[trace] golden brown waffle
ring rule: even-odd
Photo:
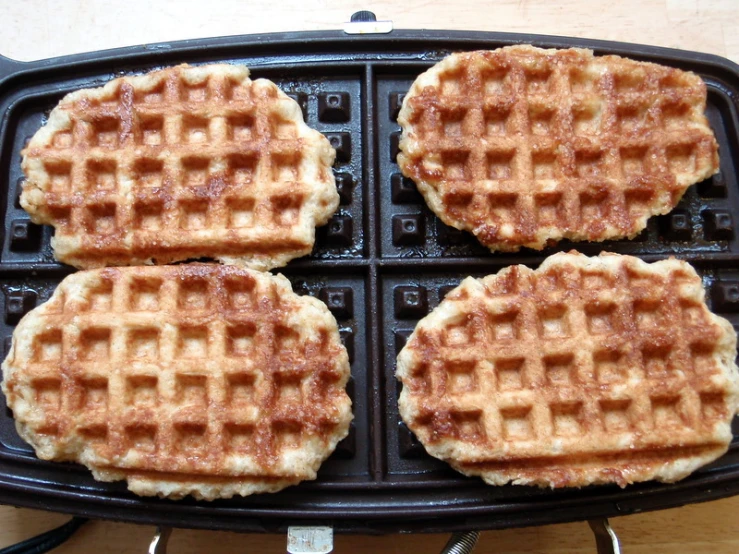
[[[250,81],[247,67],[221,64],[195,67],[183,65],[138,76],[115,79],[101,88],[82,90],[66,95],[24,150],[22,166],[27,178],[20,201],[35,223],[52,224],[57,230],[52,242],[57,260],[82,268],[169,262],[191,258],[207,257],[264,270],[286,264],[291,259],[311,253],[317,225],[325,224],[340,202],[331,168],[336,153],[324,136],[304,124],[299,106],[268,80]]]
[[[594,258],[574,253],[549,256],[537,271],[516,265],[479,280],[467,277],[433,312],[421,321],[398,357],[397,375],[404,385],[399,400],[400,415],[431,455],[446,461],[463,474],[481,476],[488,484],[534,484],[551,488],[615,482],[622,486],[647,479],[674,482],[725,453],[732,438],[731,419],[739,407],[739,371],[736,366],[736,333],[729,322],[707,311],[701,280],[689,264],[673,259],[648,264],[633,257],[607,254]]]
[[[398,119],[403,131],[398,162],[404,174],[414,180],[430,208],[448,225],[472,232],[482,244],[494,251],[517,251],[521,246],[538,249],[561,239],[599,241],[638,235],[651,215],[668,213],[677,204],[687,187],[719,171],[717,144],[705,116],[706,86],[697,75],[662,66],[611,56],[594,57],[589,49],[543,50],[526,45],[450,55],[417,78],[404,100]]]
[[[117,268],[79,272],[65,278],[49,301],[24,317],[15,330],[11,349],[3,365],[3,389],[21,437],[32,445],[41,459],[78,461],[91,469],[96,479],[107,481],[126,479],[130,490],[138,494],[178,498],[190,494],[202,500],[275,491],[315,476],[319,466],[346,434],[353,414],[345,388],[349,375],[348,355],[339,338],[336,322],[324,304],[314,298],[296,296],[285,277],[228,266],[193,264],[176,266]]]

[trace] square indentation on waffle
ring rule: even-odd
[[[155,408],[158,404],[160,400],[159,385],[159,376],[145,373],[129,373],[124,377],[125,397],[125,405],[141,408]]]
[[[185,188],[199,188],[204,187],[207,183],[210,161],[208,158],[199,156],[190,156],[183,159],[181,163],[181,169],[183,177],[183,184]]]
[[[165,144],[166,141],[164,125],[164,116],[157,114],[140,114],[140,121],[143,144],[150,146],[157,146]]]
[[[142,201],[134,203],[133,225],[135,229],[150,231],[158,231],[164,229],[165,225],[164,217],[165,213],[164,202],[160,200],[153,200],[151,201]]]
[[[599,403],[602,424],[606,432],[626,432],[631,430],[634,426],[632,408],[632,400],[627,397],[622,399],[602,399]]]
[[[276,152],[270,157],[271,175],[272,180],[277,183],[294,182],[299,182],[301,175],[301,156],[299,153],[287,152]]]
[[[141,327],[130,330],[127,337],[127,347],[128,355],[131,359],[138,360],[155,360],[159,358],[160,354],[160,332],[159,328],[151,326],[152,327]]]
[[[95,159],[87,161],[87,181],[88,191],[92,193],[99,191],[115,191],[117,184],[117,160],[101,158],[103,159]]]
[[[589,100],[576,103],[573,105],[572,112],[573,130],[576,135],[589,136],[598,135],[602,128],[603,102],[596,100]]]
[[[255,129],[256,121],[254,116],[243,114],[240,114],[227,117],[227,131],[229,139],[239,142],[243,142],[253,140],[256,136],[256,127]]]
[[[618,330],[616,317],[617,305],[614,301],[602,301],[587,305],[584,308],[587,320],[588,330],[591,335],[605,335],[613,333]]]
[[[616,107],[616,114],[619,128],[622,133],[633,133],[642,131],[647,129],[655,123],[649,115],[649,104],[645,102],[636,102],[638,103],[622,104]]]
[[[523,357],[514,357],[512,358],[499,358],[494,361],[494,365],[496,376],[497,389],[500,391],[513,390],[519,390],[527,387],[528,384],[525,372],[525,367],[526,359]]]
[[[143,423],[133,423],[124,427],[125,436],[127,442],[131,448],[142,453],[146,453],[151,454],[156,452],[157,448],[157,426],[152,423],[147,424]]]
[[[545,104],[541,105],[531,103],[529,107],[529,112],[530,132],[534,135],[548,136],[554,131],[556,123],[554,120],[556,113],[554,109]]]
[[[63,352],[62,333],[62,329],[51,329],[39,335],[35,340],[33,356],[33,360],[40,363],[57,362],[61,361]]]
[[[456,109],[442,112],[441,115],[443,134],[445,138],[462,137],[465,133],[465,119],[468,113],[465,109]]]
[[[558,176],[557,161],[557,153],[552,149],[543,149],[532,152],[532,156],[531,161],[533,177],[534,181],[540,181],[553,180]]]
[[[105,376],[101,375],[99,376],[91,375],[80,379],[78,384],[81,393],[80,398],[79,409],[89,412],[105,413],[108,409],[109,399],[109,379]]]
[[[628,359],[624,352],[616,348],[602,348],[594,351],[592,355],[595,376],[598,382],[603,383],[614,383],[623,382],[628,378],[629,366]]]
[[[48,184],[49,191],[54,193],[63,194],[71,192],[71,184],[72,164],[71,160],[51,160],[44,163],[45,170],[48,175],[49,185]]]
[[[190,231],[201,230],[208,227],[209,219],[209,204],[201,199],[184,199],[179,201],[179,227],[184,230]]]
[[[662,104],[662,111],[663,123],[667,129],[673,130],[677,130],[684,127],[695,116],[694,112],[695,108],[685,101],[668,101]]]
[[[113,202],[106,202],[104,203],[91,205],[85,208],[85,226],[91,234],[100,235],[108,235],[116,232],[118,228],[116,219],[117,205]]]
[[[256,376],[254,373],[242,371],[243,372],[235,372],[227,374],[227,401],[228,405],[233,406],[240,404],[247,405],[253,405],[255,399],[256,389]]]
[[[517,406],[502,408],[500,411],[502,422],[502,434],[505,439],[514,442],[535,439],[535,431],[531,421],[532,413],[532,406]]]
[[[57,133],[54,137],[52,143],[54,147],[60,150],[68,149],[73,147],[75,143],[75,139],[74,135],[75,133],[74,124],[70,130]]]
[[[706,338],[702,339],[698,338],[692,341],[689,346],[692,363],[692,368],[695,373],[704,375],[715,374],[717,371],[716,361],[714,355],[715,346],[711,338]]]
[[[90,122],[91,130],[91,141],[93,146],[112,149],[119,146],[119,138],[121,123],[119,117],[109,116],[105,116]]]
[[[290,227],[294,226],[298,223],[304,201],[303,195],[286,195],[273,196],[270,200],[272,205],[271,210],[273,214],[273,220],[276,225],[286,227]]]
[[[129,309],[138,312],[153,312],[160,309],[161,303],[162,279],[154,277],[136,277],[131,280],[129,287]]]
[[[179,88],[180,98],[184,101],[190,103],[201,103],[207,101],[210,96],[209,84],[207,79],[200,82],[194,82],[187,80],[180,81]]]
[[[174,438],[173,445],[173,449],[176,455],[183,456],[205,456],[209,445],[208,440],[207,425],[203,422],[180,421],[173,424]]]
[[[575,363],[575,357],[573,353],[565,352],[551,354],[544,356],[542,360],[544,365],[546,383],[551,386],[562,386],[575,384],[578,379],[576,372],[577,367]]]
[[[200,311],[210,309],[212,295],[209,290],[210,285],[208,279],[193,276],[189,276],[179,283],[178,292],[178,309],[185,311]]]
[[[473,343],[475,339],[473,328],[472,330],[466,321],[458,324],[452,325],[448,328],[448,332],[444,334],[442,338],[444,345],[451,347],[458,347],[463,348]]]
[[[583,402],[572,402],[570,403],[558,403],[550,405],[550,413],[552,422],[554,436],[571,437],[577,436],[582,433],[582,420]]]
[[[699,393],[701,416],[708,420],[713,420],[717,418],[726,417],[726,404],[725,393],[721,391],[714,391],[709,390]]]
[[[132,173],[137,184],[141,187],[161,187],[164,182],[164,164],[162,160],[154,158],[143,157],[135,160],[132,170]]]
[[[302,388],[304,376],[299,372],[279,372],[273,375],[274,384],[277,391],[277,402],[284,402],[288,403],[299,404],[303,402],[303,392]]]
[[[78,352],[83,360],[92,361],[104,362],[109,359],[111,346],[111,329],[103,327],[91,327],[81,331],[79,337]]]
[[[226,338],[227,342],[226,347],[226,354],[233,357],[251,357],[255,355],[255,338],[257,330],[256,325],[252,322],[233,324],[228,326]]]
[[[562,192],[550,192],[537,194],[534,198],[534,204],[536,211],[537,223],[542,226],[556,226],[561,220],[561,218],[565,216],[566,208],[563,201],[564,197]]]
[[[655,344],[651,344],[648,342],[641,347],[642,366],[648,377],[657,378],[665,378],[669,372],[674,371],[678,367],[675,363],[674,357],[676,353],[674,343],[668,343],[662,342]]]
[[[207,144],[211,139],[209,127],[210,121],[208,118],[195,115],[188,114],[183,116],[182,121],[182,140],[190,144]]]
[[[686,419],[685,408],[679,395],[659,395],[650,397],[654,427],[662,429],[667,428],[682,428],[686,426]]]
[[[677,143],[668,146],[666,150],[667,165],[670,171],[674,174],[688,173],[694,171],[697,163],[695,145],[688,143],[681,144]]]
[[[227,212],[227,228],[233,229],[249,228],[255,226],[255,216],[256,200],[252,197],[233,197],[226,200]]]
[[[663,304],[660,298],[647,298],[635,300],[632,306],[635,323],[637,328],[642,331],[646,331],[660,327],[663,323],[664,318],[666,314],[664,310]]]
[[[451,411],[450,418],[455,430],[455,432],[459,440],[478,440],[485,437],[485,428],[482,421],[483,413],[481,410],[468,410],[464,411]]]
[[[279,451],[290,450],[299,448],[302,442],[303,426],[300,422],[294,421],[277,421],[272,424],[272,430],[274,434],[276,447]]]
[[[605,151],[596,149],[588,149],[586,150],[580,150],[575,152],[575,167],[576,175],[581,178],[588,179],[600,177],[606,169]]]
[[[519,338],[519,311],[512,310],[498,314],[491,314],[489,319],[494,340],[499,341],[515,340]]]
[[[207,376],[198,374],[182,374],[175,377],[175,403],[179,405],[185,405],[194,407],[201,410],[207,409],[208,396],[207,383]]]
[[[511,179],[514,175],[513,163],[515,152],[514,150],[496,150],[494,151],[488,151],[486,154],[487,178],[491,180],[506,180]]]
[[[447,392],[452,395],[476,392],[479,386],[476,373],[477,369],[477,362],[474,360],[459,360],[447,364]]]
[[[196,359],[203,359],[207,358],[208,354],[209,331],[207,326],[203,325],[187,326],[181,328],[178,333],[178,337],[176,345],[176,356],[183,358]]]
[[[250,309],[255,303],[254,294],[257,284],[255,280],[249,277],[243,278],[239,276],[230,277],[224,276],[223,283],[226,295],[226,304],[229,309],[238,311]]]
[[[255,179],[258,166],[259,158],[256,153],[240,153],[232,155],[228,159],[228,169],[230,177],[234,186],[245,186],[252,185]]]
[[[34,378],[30,384],[35,393],[36,402],[45,410],[49,411],[54,410],[58,410],[61,404],[61,379],[54,377],[42,378]]]
[[[113,296],[114,280],[111,278],[100,278],[95,284],[91,286],[86,298],[82,302],[81,310],[85,311],[100,312],[110,312],[113,308]]]
[[[510,115],[510,108],[505,106],[494,106],[485,107],[483,111],[485,136],[491,137],[505,135],[508,131],[508,123]]]
[[[556,305],[544,306],[538,310],[538,323],[539,321],[538,331],[541,337],[547,339],[571,337],[571,333],[567,307],[562,304],[554,304]]]

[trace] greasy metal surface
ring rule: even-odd
[[[301,104],[308,123],[327,135],[338,152],[335,170],[341,198],[340,210],[320,232],[314,254],[282,269],[298,292],[322,298],[336,316],[351,359],[355,421],[349,436],[321,469],[318,480],[272,494],[202,504],[189,499],[177,502],[133,496],[122,483],[97,483],[82,466],[39,461],[16,434],[7,409],[0,416],[0,501],[85,515],[166,525],[274,532],[285,531],[290,524],[333,525],[336,532],[449,531],[539,524],[631,513],[739,493],[739,437],[727,455],[679,484],[644,483],[622,490],[612,486],[556,491],[522,487],[485,487],[479,480],[465,478],[428,456],[398,417],[394,358],[418,320],[435,307],[446,292],[468,275],[482,276],[514,263],[535,265],[552,252],[574,248],[591,255],[605,250],[638,255],[650,261],[674,254],[693,263],[703,277],[711,307],[739,327],[739,244],[738,133],[739,71],[732,62],[709,56],[645,47],[580,40],[517,35],[396,31],[383,37],[347,36],[341,33],[304,33],[205,40],[82,55],[26,64],[0,59],[0,212],[3,216],[0,258],[0,338],[6,352],[14,326],[23,314],[48,298],[61,278],[73,269],[55,263],[49,245],[52,229],[31,224],[18,202],[21,179],[20,150],[66,91],[102,84],[111,78],[180,62],[203,63],[216,60],[248,64],[254,77],[269,77]],[[566,244],[540,252],[490,254],[469,235],[444,226],[426,207],[412,183],[402,178],[395,162],[399,129],[395,119],[403,96],[416,76],[450,51],[489,48],[528,40],[540,46],[591,46],[599,53],[618,53],[695,70],[705,78],[709,88],[708,117],[720,143],[721,173],[689,190],[675,212],[650,220],[648,228],[634,241]]]

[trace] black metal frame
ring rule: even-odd
[[[728,131],[721,153],[731,152],[731,164],[739,163],[739,116],[739,65],[720,57],[670,49],[582,39],[501,33],[422,31],[394,31],[387,35],[348,35],[339,31],[248,35],[139,46],[24,63],[0,57],[0,171],[5,172],[17,155],[13,131],[18,107],[38,97],[54,96],[84,86],[96,86],[114,75],[187,61],[193,63],[232,59],[247,60],[255,75],[298,67],[307,73],[335,75],[349,68],[361,74],[361,133],[364,139],[360,171],[363,184],[361,224],[371,230],[361,243],[362,259],[298,260],[283,270],[288,277],[334,271],[357,271],[364,283],[367,329],[376,329],[366,338],[367,367],[355,362],[366,373],[367,405],[355,404],[366,411],[368,429],[358,429],[358,441],[367,433],[369,454],[367,478],[305,484],[274,495],[209,503],[186,500],[178,502],[136,497],[119,484],[106,485],[104,490],[84,485],[88,477],[65,465],[29,464],[27,456],[0,451],[0,502],[91,517],[170,526],[257,532],[282,532],[292,524],[332,524],[337,532],[372,534],[403,531],[432,532],[514,527],[607,517],[676,506],[739,494],[739,445],[736,439],[729,453],[710,467],[677,484],[644,483],[622,490],[615,487],[593,487],[572,491],[545,491],[524,487],[486,487],[476,480],[459,478],[454,472],[434,468],[426,481],[385,480],[388,427],[394,424],[387,409],[396,393],[386,366],[392,355],[384,348],[383,323],[390,316],[381,305],[383,278],[424,272],[423,261],[382,254],[390,226],[380,227],[381,176],[387,173],[386,161],[379,161],[381,129],[391,128],[376,119],[380,108],[375,86],[378,73],[408,75],[430,65],[450,51],[492,48],[521,42],[543,47],[587,47],[599,54],[621,54],[639,60],[659,62],[700,73],[706,80]],[[457,281],[466,273],[489,273],[512,263],[537,264],[546,254],[526,253],[511,255],[449,257],[430,260],[428,273],[441,274]],[[56,280],[71,270],[52,261],[0,262],[0,279],[20,284],[35,274]],[[737,267],[739,249],[735,238],[719,250],[697,248],[688,259],[704,271],[707,285],[713,283],[715,269]],[[0,199],[0,212],[7,214],[13,183],[0,181],[5,197]],[[665,253],[636,249],[645,260],[663,257]],[[597,253],[601,246],[577,245],[582,252]],[[739,191],[731,191],[730,200],[738,200]],[[735,201],[731,213],[739,214]],[[7,235],[7,215],[3,232]]]

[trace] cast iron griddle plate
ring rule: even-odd
[[[326,134],[338,151],[335,168],[342,204],[330,223],[320,231],[314,254],[282,269],[299,293],[315,295],[325,301],[336,316],[352,361],[354,421],[351,433],[321,470],[319,479],[278,493],[206,503],[189,499],[177,502],[133,496],[122,483],[99,483],[80,465],[40,462],[16,434],[10,412],[0,409],[0,502],[128,521],[247,531],[278,531],[295,522],[329,523],[344,532],[432,531],[529,525],[629,513],[721,497],[739,493],[739,436],[726,456],[678,484],[645,483],[622,490],[614,486],[555,491],[524,487],[488,487],[477,479],[465,478],[427,455],[398,417],[394,358],[418,320],[436,306],[445,292],[468,275],[482,276],[518,262],[536,266],[549,254],[574,247],[567,243],[543,252],[491,255],[469,235],[447,227],[429,212],[412,183],[402,178],[395,162],[399,132],[396,117],[403,95],[417,75],[452,51],[497,47],[522,41],[545,47],[590,46],[599,54],[614,53],[697,71],[708,83],[708,117],[720,143],[721,173],[691,189],[670,215],[652,219],[638,239],[597,244],[578,243],[576,249],[592,256],[603,250],[634,254],[650,261],[674,254],[694,264],[703,277],[712,309],[739,327],[739,243],[735,232],[739,214],[739,191],[737,187],[739,67],[722,58],[656,48],[570,39],[517,35],[399,31],[383,36],[348,36],[340,32],[298,33],[203,40],[88,54],[25,64],[0,59],[0,186],[0,210],[4,217],[0,271],[0,337],[7,353],[14,325],[25,312],[49,298],[56,285],[72,269],[55,263],[48,243],[53,230],[32,225],[17,202],[22,180],[19,151],[63,95],[78,88],[99,86],[115,77],[182,62],[199,63],[222,61],[247,64],[254,78],[269,77],[301,104],[308,124]]]

